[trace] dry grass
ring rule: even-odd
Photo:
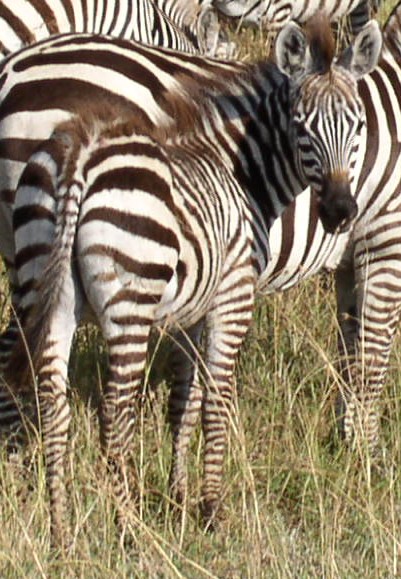
[[[383,402],[382,462],[374,468],[364,450],[352,453],[339,446],[334,428],[333,398],[335,394],[336,321],[331,277],[324,280],[315,279],[283,295],[261,300],[238,365],[236,411],[232,419],[230,445],[226,461],[224,518],[217,533],[205,535],[198,521],[202,443],[199,431],[192,443],[190,473],[191,504],[185,518],[178,522],[172,515],[166,494],[170,456],[170,442],[166,418],[167,386],[162,382],[138,421],[132,458],[139,498],[138,508],[132,511],[132,546],[127,550],[120,544],[113,522],[113,505],[100,455],[95,407],[104,375],[105,355],[101,340],[93,327],[80,330],[71,364],[73,422],[69,458],[69,486],[74,534],[73,552],[57,559],[49,551],[49,519],[39,439],[32,441],[25,455],[31,458],[29,467],[0,460],[0,576],[7,578],[33,577],[110,578],[271,578],[385,578],[401,576],[399,527],[401,523],[399,466],[401,453],[399,432],[400,414],[401,346],[396,345]]]
[[[401,483],[396,466],[400,463],[399,416],[400,400],[398,391],[400,347],[396,348],[383,404],[383,459],[380,469],[373,468],[365,452],[350,453],[336,443],[332,402],[336,386],[334,371],[336,333],[334,306],[318,278],[288,293],[261,301],[255,315],[255,321],[238,366],[236,412],[232,419],[230,445],[226,462],[224,519],[215,535],[204,534],[198,518],[201,464],[201,437],[198,432],[192,446],[190,475],[191,502],[185,520],[178,522],[172,515],[166,494],[171,445],[165,417],[167,389],[163,382],[139,419],[132,457],[139,497],[139,507],[132,511],[132,546],[126,550],[120,545],[113,521],[113,505],[99,452],[96,413],[87,395],[91,389],[95,397],[100,386],[105,355],[96,331],[82,330],[76,344],[71,370],[73,420],[69,458],[69,485],[75,542],[72,553],[64,558],[52,558],[49,551],[48,510],[40,452],[35,452],[30,468],[0,462],[1,513],[0,546],[0,576],[5,577],[126,577],[255,577],[394,577],[400,574],[400,505]],[[33,440],[26,456],[38,448]]]

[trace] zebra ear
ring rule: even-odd
[[[289,76],[305,71],[306,65],[308,48],[306,38],[304,33],[299,25],[291,21],[278,33],[275,44],[275,55],[276,63],[281,72]]]
[[[208,56],[215,56],[218,47],[220,27],[217,15],[214,9],[209,5],[202,8],[197,20],[197,36],[200,42],[200,45]]]
[[[349,70],[353,74],[356,79],[360,78],[374,69],[378,62],[382,46],[382,35],[378,24],[376,20],[370,20],[362,29],[356,37],[352,45],[347,48],[337,59],[337,64]]]

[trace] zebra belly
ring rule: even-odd
[[[198,280],[197,271],[197,264],[194,254],[190,260],[185,262],[185,267],[186,273],[184,279],[180,271],[180,266],[178,266],[169,282],[165,288],[159,305],[155,314],[155,324],[159,326],[165,325],[170,326],[179,326],[187,328],[198,322],[207,312],[211,302],[218,288],[222,270],[221,256],[221,252],[215,252],[216,259],[214,263],[204,261],[202,265],[207,273]]]

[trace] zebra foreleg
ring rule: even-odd
[[[360,265],[355,270],[354,281],[353,300],[350,300],[350,277],[344,277],[343,271],[339,271],[337,278],[337,290],[341,325],[343,332],[346,351],[342,373],[345,384],[344,390],[339,394],[337,407],[341,408],[340,429],[346,441],[365,445],[372,456],[378,449],[380,420],[379,422],[378,406],[389,362],[389,358],[399,317],[401,302],[401,285],[398,272],[400,260],[395,252],[387,256],[372,254],[362,256]],[[351,315],[346,318],[347,309]]]
[[[177,505],[184,505],[187,494],[187,454],[191,436],[201,410],[202,398],[202,388],[199,382],[199,372],[200,354],[199,349],[204,322],[203,320],[186,333],[182,332],[177,336],[171,353],[174,376],[169,399],[169,418],[172,435],[172,462],[169,485],[172,501]]]

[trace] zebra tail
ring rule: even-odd
[[[47,264],[35,281],[36,301],[22,317],[19,338],[12,352],[6,373],[6,377],[16,392],[29,389],[42,363],[47,341],[51,327],[51,323],[55,308],[59,305],[62,294],[66,289],[65,282],[72,274],[72,264],[74,244],[77,230],[80,207],[84,188],[74,180],[69,186],[61,187],[57,193],[56,204],[56,222],[54,239],[49,241],[52,245]]]

